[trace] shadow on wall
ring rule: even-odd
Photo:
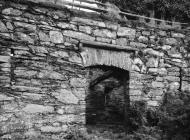
[[[86,124],[89,125],[96,125],[100,124],[109,125],[113,125],[124,124],[126,102],[125,95],[129,93],[129,72],[125,70],[123,70],[119,68],[108,66],[92,66],[94,67],[89,67],[89,71],[88,75],[89,81],[89,92],[87,93],[86,100]]]

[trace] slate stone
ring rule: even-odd
[[[51,42],[54,43],[58,44],[59,43],[64,43],[64,41],[62,33],[58,31],[50,31],[49,34]]]

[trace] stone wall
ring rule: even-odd
[[[81,39],[111,44],[116,44],[122,48],[128,46],[139,49],[131,57],[132,63],[132,69],[130,72],[130,93],[132,101],[145,100],[149,106],[158,106],[161,101],[164,94],[170,91],[179,91],[181,90],[190,91],[190,81],[188,78],[188,57],[190,57],[188,53],[190,38],[190,34],[189,30],[183,30],[179,31],[172,29],[158,29],[146,27],[130,22],[121,24],[115,23],[102,19],[97,15],[93,17],[77,11],[71,11],[63,7],[59,8],[49,6],[41,4],[35,4],[36,0],[29,2],[20,1],[20,3],[7,0],[0,0],[0,85],[1,89],[0,94],[0,137],[3,139],[19,139],[23,138],[40,139],[61,139],[68,135],[70,128],[79,125],[85,124],[85,97],[88,86],[87,70],[84,68],[81,54],[82,50],[78,47]]]

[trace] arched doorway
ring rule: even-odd
[[[127,115],[127,107],[128,109],[130,104],[129,93],[129,72],[126,70],[112,66],[98,65],[94,66],[88,67],[89,71],[88,76],[89,84],[88,91],[86,97],[86,124],[89,125],[95,125],[99,124],[108,125],[122,125],[127,123],[126,119]]]

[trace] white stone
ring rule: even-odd
[[[78,104],[79,100],[72,92],[71,90],[63,89],[60,90],[56,92],[53,92],[52,95],[56,97],[58,101],[68,104]]]
[[[30,113],[44,113],[53,112],[54,110],[54,108],[50,106],[47,106],[35,104],[27,104],[26,107],[25,106],[22,110],[25,112]]]

